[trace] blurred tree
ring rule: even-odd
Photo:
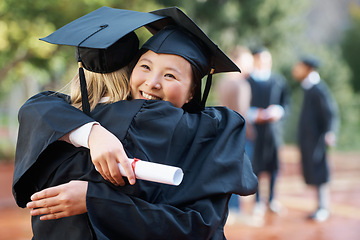
[[[311,0],[300,1],[296,0],[283,1],[279,0],[175,0],[80,0],[76,1],[68,0],[25,0],[21,1],[9,0],[2,0],[0,6],[0,100],[5,101],[16,85],[23,88],[18,100],[20,104],[36,92],[45,89],[58,90],[73,77],[77,67],[74,60],[74,48],[63,46],[52,45],[38,40],[73,20],[102,6],[144,11],[148,11],[171,6],[178,6],[185,12],[226,52],[236,45],[242,45],[250,47],[264,45],[271,51],[274,61],[274,70],[283,73],[287,78],[293,93],[292,115],[290,116],[286,138],[288,142],[295,142],[297,117],[297,112],[300,107],[302,92],[298,85],[291,79],[291,68],[300,55],[307,53],[311,53],[320,57],[325,62],[319,72],[333,91],[340,107],[342,119],[342,127],[340,139],[340,146],[353,146],[360,142],[358,137],[353,134],[353,129],[359,129],[360,124],[359,101],[359,96],[354,94],[353,88],[360,89],[357,58],[359,49],[357,45],[359,40],[359,13],[353,10],[352,15],[357,24],[349,29],[343,45],[345,62],[341,50],[338,46],[312,45],[305,36],[306,23],[305,19],[311,6]],[[215,104],[214,92],[210,92],[209,105]],[[347,62],[351,69],[353,76],[352,85],[350,81],[350,73]],[[146,33],[140,32],[140,38],[144,39]],[[213,80],[217,81],[218,77]]]
[[[80,0],[76,1],[66,0],[61,1],[53,0],[41,1],[43,0],[25,0],[20,3],[14,0],[5,0],[0,3],[0,49],[1,53],[0,60],[0,76],[1,96],[4,98],[15,82],[23,81],[29,74],[37,76],[31,79],[38,82],[42,85],[51,84],[51,88],[58,87],[59,82],[64,81],[68,82],[73,75],[65,72],[74,72],[74,66],[73,55],[74,49],[69,47],[64,47],[50,44],[37,40],[41,37],[46,36],[57,29],[81,16],[86,14],[104,5],[112,7],[144,11],[147,11],[161,7],[153,1],[134,0],[130,1],[122,0],[106,0],[102,1],[90,0]],[[60,47],[62,51],[58,51]]]
[[[360,6],[356,5],[355,3],[351,3],[349,7],[350,15],[352,19],[352,24],[345,33],[345,36],[342,43],[343,53],[345,61],[347,62],[351,70],[352,74],[351,80],[353,87],[356,92],[360,92],[360,58],[359,60],[360,53],[360,49],[359,45],[360,39]]]
[[[340,106],[343,114],[342,119],[343,123],[342,125],[344,132],[341,136],[340,143],[345,146],[351,149],[359,149],[359,139],[358,134],[360,131],[360,65],[360,49],[359,45],[360,39],[360,6],[354,2],[350,2],[349,9],[351,19],[352,19],[350,27],[345,31],[344,38],[341,45],[343,57],[350,69],[351,74],[350,78],[351,84],[346,86],[350,88],[356,93],[352,95],[350,90],[346,92],[340,97],[348,99],[347,104],[344,103]]]

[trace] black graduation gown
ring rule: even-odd
[[[243,118],[238,114],[225,108],[209,108],[197,114],[189,114],[165,101],[148,101],[142,100],[122,101],[106,105],[98,105],[92,112],[92,117],[120,139],[129,157],[135,157],[145,160],[181,167],[184,172],[183,182],[178,186],[173,186],[138,180],[134,186],[116,187],[105,181],[101,177],[94,169],[87,149],[74,147],[69,144],[55,140],[82,124],[93,121],[57,96],[49,96],[49,93],[43,93],[34,97],[24,104],[19,113],[20,128],[16,157],[13,187],[14,196],[19,206],[24,206],[33,192],[74,179],[89,180],[87,195],[87,207],[88,213],[59,220],[46,221],[47,226],[35,216],[33,220],[33,230],[40,235],[34,239],[64,239],[65,234],[70,239],[220,239],[224,238],[223,228],[226,220],[228,199],[232,193],[247,195],[255,193],[257,189],[257,180],[252,170],[251,164],[244,152],[245,131]],[[23,127],[24,122],[37,122],[33,128]],[[38,135],[38,131],[45,131],[43,125],[51,126],[47,133]],[[49,226],[48,236],[41,235],[41,231]],[[65,229],[76,221],[80,222],[71,229]],[[35,151],[28,152],[40,144],[44,145]],[[72,232],[85,237],[77,238],[72,236]],[[37,141],[23,141],[24,138],[37,139]]]
[[[274,123],[254,124],[256,132],[256,139],[254,143],[254,149],[252,161],[254,171],[257,175],[263,171],[272,173],[278,170],[279,164],[278,149],[282,143],[283,127],[284,118],[279,121]],[[265,81],[256,81],[252,78],[250,76],[248,80],[250,84],[252,96],[251,103],[251,107],[266,108],[272,104],[281,105],[284,109],[286,114],[288,110],[289,104],[289,94],[285,79],[280,75],[272,74],[269,80]]]
[[[330,131],[336,132],[338,126],[337,111],[337,105],[325,83],[321,80],[320,82],[304,92],[304,97],[299,121],[298,134],[302,163],[303,174],[306,184],[319,185],[328,181],[329,179],[329,169],[327,161],[326,146],[324,137],[327,132]]]

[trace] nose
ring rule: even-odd
[[[156,76],[153,76],[149,78],[145,81],[145,85],[149,86],[152,89],[161,89],[161,81],[160,77]]]

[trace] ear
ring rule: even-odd
[[[185,104],[190,102],[193,98],[193,94],[190,94],[189,98],[186,100]]]

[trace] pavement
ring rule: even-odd
[[[360,152],[348,152],[330,151],[330,162],[332,177],[330,184],[331,200],[330,218],[323,222],[317,222],[306,219],[308,215],[316,208],[316,196],[314,190],[304,184],[301,173],[298,150],[293,146],[285,146],[281,151],[281,168],[276,189],[277,200],[282,205],[282,211],[278,214],[267,211],[261,216],[253,214],[254,196],[241,197],[242,212],[231,212],[225,228],[225,234],[228,240],[341,240],[360,240]],[[11,193],[11,188],[13,169],[13,162],[0,162],[0,240],[28,240],[32,238],[29,210],[17,207]],[[261,191],[266,192],[268,183],[265,177],[259,184]]]

